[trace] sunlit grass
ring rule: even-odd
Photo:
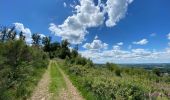
[[[61,73],[60,73],[58,68],[56,67],[60,67],[53,61],[51,61],[50,71],[51,81],[49,88],[50,92],[53,94],[52,98],[56,98],[54,97],[59,95],[59,92],[61,92],[62,88],[66,88],[66,84]]]

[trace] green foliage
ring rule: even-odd
[[[158,76],[161,76],[161,73],[159,69],[158,68],[154,68],[156,69],[153,69],[153,73]]]
[[[39,46],[40,44],[41,37],[40,36],[38,33],[36,33],[32,35],[32,37],[33,43],[31,43],[35,46]]]
[[[11,41],[11,40],[0,44],[1,49],[0,50],[0,60],[1,58],[0,65],[0,99],[3,100],[7,100],[12,98],[13,100],[18,99],[25,99],[30,96],[32,91],[34,87],[37,83],[45,69],[48,64],[48,60],[47,56],[41,49],[34,47],[29,46],[22,40],[15,40]]]
[[[15,30],[15,27],[0,27],[0,42],[5,42],[10,40],[14,40],[16,38],[16,34],[17,34]],[[10,30],[9,31],[9,29],[10,29]]]
[[[114,70],[118,69],[118,65],[112,63],[108,63],[107,61],[106,66],[107,69],[108,67],[108,70],[112,71],[116,71]]]
[[[84,97],[88,100],[146,100],[150,98],[160,98],[161,95],[152,95],[155,93],[159,93],[164,96],[162,97],[161,98],[169,98],[165,95],[170,92],[166,89],[169,85],[164,80],[169,78],[165,77],[164,76],[165,79],[158,77],[151,72],[145,70],[140,68],[127,68],[119,67],[119,66],[115,64],[107,63],[104,68],[96,67],[88,67],[87,64],[83,65],[76,65],[76,63],[71,63],[70,65],[71,60],[70,59],[66,59],[65,63],[60,62],[60,66],[67,72],[72,80],[74,85],[79,89]],[[159,83],[156,82],[157,79],[159,79]],[[160,85],[162,86],[160,88],[159,84]],[[165,88],[161,88],[164,87],[166,87]]]
[[[117,76],[121,76],[121,69],[119,68],[118,67],[115,71],[115,73]]]

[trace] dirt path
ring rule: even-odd
[[[78,91],[73,85],[66,74],[63,71],[58,65],[57,62],[52,61],[51,60],[49,65],[48,68],[44,74],[42,78],[39,82],[33,93],[32,97],[29,99],[27,100],[84,100],[82,96],[80,95]],[[66,87],[61,87],[59,86],[60,89],[58,91],[59,94],[53,93],[50,94],[49,89],[49,85],[51,81],[50,70],[52,64],[50,63],[56,63],[56,68],[58,69],[58,73],[62,73],[61,74],[60,78],[62,78],[64,83],[65,83]],[[61,79],[60,81],[62,81]]]
[[[50,96],[48,89],[49,90],[48,86],[49,87],[50,80],[49,69],[51,65],[51,61],[50,63],[47,70],[46,71],[42,77],[42,78],[39,82],[33,93],[32,98],[31,96],[30,100],[49,100]]]
[[[66,89],[62,89],[62,90],[59,95],[59,100],[84,100],[82,96],[81,96],[76,88],[76,87],[73,86],[73,85],[66,74],[65,74],[61,68],[57,67],[62,75],[66,84]]]

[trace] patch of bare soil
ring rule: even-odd
[[[50,64],[48,68],[46,71],[42,77],[42,78],[39,82],[33,93],[31,98],[29,99],[32,100],[49,100],[50,96],[48,89],[49,90],[48,86],[49,88],[50,78],[49,70]]]

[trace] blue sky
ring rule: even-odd
[[[67,39],[73,44],[79,44],[79,51],[84,57],[91,58],[94,62],[99,63],[111,62],[120,63],[170,63],[170,35],[168,35],[170,32],[170,0],[79,0],[25,0],[0,0],[0,25],[13,25],[17,26],[18,30],[24,31],[26,35],[30,38],[30,34],[37,32],[48,36],[52,36],[54,41],[61,41],[61,39]],[[27,41],[31,41],[29,38]]]

